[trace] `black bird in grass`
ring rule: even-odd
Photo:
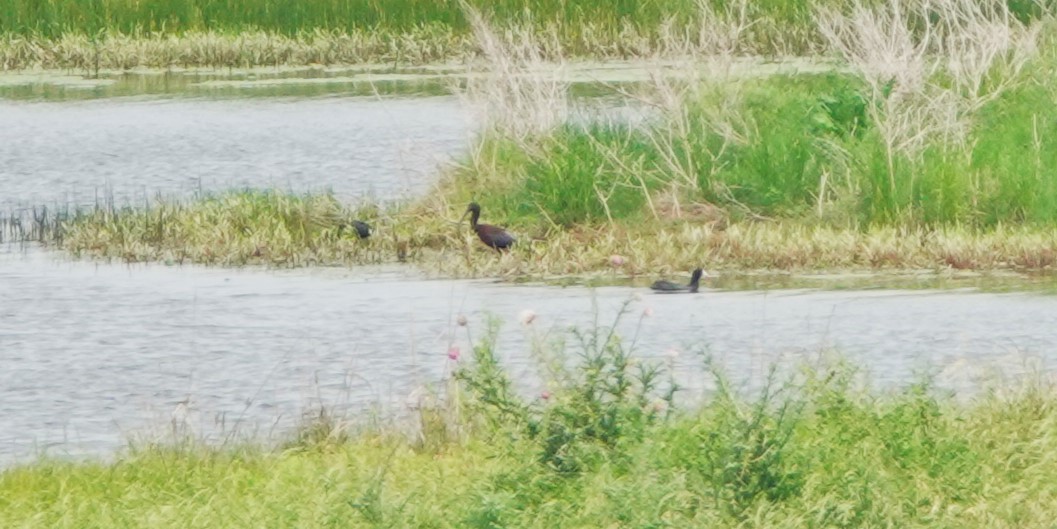
[[[478,223],[481,209],[479,205],[475,202],[471,202],[463,216],[464,219],[467,214],[471,214],[471,226],[483,243],[499,252],[504,249],[508,249],[516,242],[516,238],[501,228],[493,225]]]
[[[369,237],[371,233],[371,226],[363,221],[354,220],[348,223],[342,221],[338,226],[338,236],[340,236],[345,228],[352,227],[360,239],[365,239]]]
[[[689,285],[682,285],[664,280],[660,280],[656,281],[651,285],[651,289],[660,293],[674,293],[685,292],[694,293],[698,292],[699,284],[700,280],[704,274],[702,268],[698,268],[693,271]]]

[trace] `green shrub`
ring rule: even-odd
[[[633,362],[631,352],[611,329],[595,328],[591,333],[577,334],[580,350],[574,364],[563,367],[553,394],[548,393],[539,406],[530,405],[514,391],[506,373],[499,365],[495,355],[495,338],[499,325],[493,320],[489,325],[488,336],[474,347],[473,363],[459,370],[457,374],[478,410],[491,426],[526,436],[538,445],[537,460],[545,467],[560,473],[574,473],[595,468],[606,462],[620,462],[632,448],[642,441],[650,427],[672,407],[677,387],[670,381],[665,387],[662,368],[658,364]]]

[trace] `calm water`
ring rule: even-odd
[[[443,97],[382,99],[329,97],[304,99],[260,98],[236,100],[158,99],[110,99],[82,102],[0,102],[0,210],[20,206],[61,203],[93,204],[97,196],[136,203],[159,194],[183,197],[196,191],[248,186],[290,189],[298,191],[330,189],[346,200],[362,198],[393,199],[423,192],[431,184],[438,165],[466,146],[470,129],[467,118],[453,98]]]
[[[504,321],[499,351],[530,392],[537,374],[529,343],[568,336],[568,328],[590,329],[595,316],[608,325],[622,305],[633,299],[619,327],[624,337],[638,336],[636,350],[641,356],[673,360],[679,379],[693,393],[707,388],[698,353],[709,350],[737,381],[757,382],[772,362],[790,366],[834,348],[869,370],[878,385],[900,385],[927,369],[945,386],[970,390],[991,376],[1046,368],[1057,348],[1057,296],[960,290],[726,290],[724,281],[698,296],[658,296],[636,287],[587,288],[422,279],[406,268],[317,269],[288,271],[116,265],[69,261],[35,247],[0,245],[0,463],[23,460],[43,451],[57,455],[108,455],[132,438],[161,436],[172,419],[192,425],[195,435],[218,442],[228,435],[278,436],[317,402],[352,411],[376,406],[399,413],[422,386],[442,381],[452,366],[445,353],[453,345],[469,351],[468,333],[453,323],[459,313],[468,316],[473,337],[480,337],[488,314]],[[434,181],[437,165],[464,149],[472,128],[463,109],[451,97],[368,97],[333,89],[325,96],[235,97],[120,97],[70,101],[0,100],[0,209],[61,202],[92,203],[98,193],[133,202],[158,193],[176,195],[246,186],[315,190],[329,188],[345,199],[402,197],[422,193]],[[531,327],[517,322],[524,309],[539,314]]]
[[[419,385],[441,381],[450,365],[446,353],[452,344],[469,351],[466,331],[453,323],[458,314],[469,316],[471,332],[480,337],[488,314],[505,322],[499,344],[506,362],[520,378],[532,379],[537,370],[528,345],[535,336],[565,337],[569,328],[591,329],[595,313],[607,325],[627,300],[633,300],[618,329],[628,339],[638,333],[638,354],[659,359],[677,350],[676,368],[681,383],[698,390],[706,383],[696,352],[711,351],[735,380],[757,380],[771,363],[791,364],[816,358],[823,349],[835,348],[869,370],[878,385],[899,385],[930,367],[945,386],[969,390],[980,381],[974,377],[1034,369],[1031,359],[1057,351],[1057,297],[1028,294],[995,294],[966,291],[730,291],[714,290],[695,296],[657,296],[642,288],[516,286],[484,281],[420,280],[402,269],[232,270],[186,267],[102,265],[68,261],[42,250],[7,251],[0,261],[0,460],[25,457],[45,448],[56,454],[107,454],[132,436],[161,433],[181,401],[189,400],[196,434],[216,441],[232,431],[268,436],[295,423],[301,412],[321,400],[331,406],[356,410],[378,405],[398,412]],[[534,310],[538,319],[528,328],[518,321],[523,310]]]

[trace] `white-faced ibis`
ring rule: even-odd
[[[467,214],[471,214],[471,226],[483,243],[499,252],[504,249],[507,249],[516,242],[516,238],[501,228],[493,225],[478,223],[481,207],[475,202],[471,202],[463,216],[464,219]]]
[[[348,223],[342,221],[338,226],[338,236],[340,236],[345,228],[352,227],[360,239],[365,239],[369,237],[371,233],[371,226],[363,221],[354,220]]]
[[[660,280],[656,281],[651,285],[651,289],[660,293],[677,293],[684,292],[695,293],[698,291],[700,279],[705,275],[701,268],[698,268],[693,271],[689,285],[682,285],[664,280]]]

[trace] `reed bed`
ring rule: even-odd
[[[1057,514],[1057,458],[1057,401],[1052,383],[1040,375],[959,399],[923,378],[898,390],[871,389],[868,374],[829,354],[785,375],[771,369],[758,390],[743,392],[707,357],[701,376],[711,381],[706,395],[690,404],[669,377],[669,361],[643,358],[606,326],[573,334],[567,350],[551,338],[537,340],[548,377],[545,391],[531,395],[515,391],[495,341],[495,321],[481,329],[466,325],[481,337],[464,355],[454,347],[445,360],[454,376],[439,383],[432,404],[419,405],[412,435],[396,426],[359,427],[324,418],[276,449],[252,444],[219,448],[184,440],[140,446],[110,462],[72,462],[46,458],[0,471],[0,525],[16,527],[150,526],[155,527],[393,527],[397,526],[558,528],[662,525],[724,527],[878,526],[987,528],[1048,526]],[[545,361],[569,356],[577,362]]]
[[[743,17],[746,23],[735,51],[752,55],[814,55],[826,49],[826,38],[813,19],[815,4],[842,11],[857,4],[851,0],[726,2],[719,0],[682,0],[667,2],[635,2],[624,0],[585,0],[534,2],[507,0],[501,2],[405,0],[309,0],[297,2],[270,0],[105,0],[86,2],[75,0],[10,0],[0,5],[0,68],[112,69],[190,67],[242,67],[287,65],[389,63],[418,64],[441,61],[462,61],[477,54],[471,12],[479,8],[498,28],[523,28],[535,35],[545,56],[558,45],[566,56],[600,59],[647,57],[681,42],[713,40],[699,16],[703,10],[724,19]],[[1047,2],[1007,1],[1011,14],[1023,22],[1044,16]]]
[[[476,46],[471,36],[457,34],[442,26],[426,25],[398,35],[369,29],[344,32],[325,30],[306,31],[289,36],[257,30],[228,33],[213,31],[189,31],[181,34],[149,33],[130,35],[111,32],[90,35],[71,33],[52,38],[32,35],[0,34],[0,70],[17,70],[35,68],[81,70],[92,74],[108,70],[128,70],[136,68],[234,68],[381,63],[401,65],[414,65],[447,61],[463,62],[476,55]]]
[[[600,58],[639,56],[673,38],[700,34],[695,23],[700,6],[718,7],[726,3],[718,1],[630,2],[626,0],[585,0],[534,2],[507,0],[501,2],[402,0],[311,0],[293,3],[274,0],[107,0],[87,3],[70,0],[13,0],[0,7],[0,48],[6,67],[53,66],[74,69],[79,56],[97,56],[112,67],[189,65],[204,66],[232,66],[231,57],[261,60],[250,65],[275,65],[270,49],[287,50],[284,59],[328,64],[327,60],[386,62],[398,58],[410,61],[459,59],[472,49],[472,22],[465,9],[481,9],[499,27],[527,27],[543,41],[555,40],[570,54]],[[745,52],[768,53],[817,50],[820,39],[811,23],[809,1],[753,3],[752,45]],[[342,53],[320,53],[318,47],[335,48]],[[239,34],[253,35],[252,43],[240,42]]]

